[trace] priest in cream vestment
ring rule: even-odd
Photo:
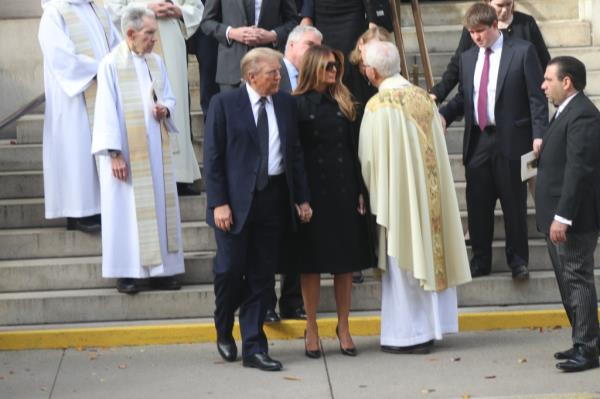
[[[376,218],[378,233],[379,261],[378,268],[382,271],[381,345],[383,352],[428,354],[434,341],[442,339],[442,334],[458,332],[458,318],[456,286],[471,280],[467,255],[453,180],[443,132],[436,106],[425,91],[411,84],[400,76],[399,56],[395,44],[373,41],[366,45],[365,60],[367,78],[378,88],[378,93],[367,103],[360,130],[359,155],[363,176],[369,192],[371,210]]]
[[[176,132],[172,116],[175,109],[175,99],[171,90],[165,67],[160,57],[152,52],[157,24],[153,13],[143,6],[131,5],[123,12],[122,31],[125,38],[101,63],[98,74],[98,88],[92,146],[92,151],[97,157],[100,182],[103,224],[102,229],[102,272],[104,278],[117,278],[117,290],[130,294],[138,292],[143,285],[141,280],[150,276],[150,288],[179,289],[179,283],[173,276],[184,272],[184,267],[180,217],[171,156],[171,134]]]
[[[180,133],[173,137],[173,159],[175,170],[175,176],[181,195],[192,194],[194,193],[187,183],[191,183],[200,178],[200,169],[192,146],[188,84],[187,55],[185,41],[195,33],[199,26],[204,7],[200,0],[174,0],[170,2],[163,0],[103,0],[115,24],[119,25],[126,6],[131,3],[146,4],[148,8],[154,11],[158,21],[159,30],[157,36],[157,42],[154,51],[164,59],[167,71],[178,106],[173,115],[174,122]]]
[[[45,214],[46,218],[68,218],[68,228],[91,232],[99,229],[100,198],[98,179],[94,159],[90,152],[97,70],[100,62],[119,42],[119,35],[110,22],[109,16],[101,6],[90,0],[42,0],[42,6],[44,10],[40,23],[38,36],[44,63],[44,83],[46,100],[43,133],[43,155]]]

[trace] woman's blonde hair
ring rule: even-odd
[[[357,116],[356,106],[348,89],[342,82],[342,78],[344,74],[344,57],[342,52],[323,45],[309,47],[302,58],[298,80],[298,85],[293,95],[300,95],[313,90],[317,90],[322,83],[325,69],[328,62],[328,57],[332,54],[339,66],[336,70],[336,76],[335,83],[328,86],[327,91],[335,100],[343,113],[349,120],[354,121]]]
[[[359,45],[363,45],[370,41],[374,39],[381,41],[392,42],[392,36],[390,32],[380,26],[376,26],[375,28],[370,28],[361,35],[358,39],[354,49],[351,52],[349,56],[349,62],[355,65],[359,65],[362,61],[361,49],[360,51]]]

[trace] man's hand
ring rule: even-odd
[[[550,239],[554,244],[558,244],[562,242],[566,242],[567,238],[566,234],[569,226],[556,220],[554,220],[551,225],[550,230]]]
[[[155,119],[160,122],[162,120],[167,117],[169,112],[167,107],[166,107],[158,103],[154,105],[152,112]]]
[[[155,13],[156,18],[168,18],[168,9],[170,8],[170,4],[165,2],[156,2],[154,3],[150,3],[146,6],[150,9]]]
[[[309,17],[303,17],[301,20],[300,25],[305,26],[312,26],[314,25],[313,20]]]
[[[296,204],[296,209],[301,223],[308,223],[312,217],[312,210],[308,202],[305,202],[301,204]]]
[[[437,103],[437,96],[435,94],[431,93],[429,93],[429,97],[435,102]]]
[[[214,219],[216,227],[225,232],[229,232],[233,223],[233,218],[232,214],[231,209],[228,204],[225,204],[214,208]]]
[[[128,176],[128,167],[126,162],[121,152],[116,157],[112,158],[111,156],[112,171],[114,177],[122,181],[127,180]]]
[[[362,194],[360,194],[359,193],[357,210],[360,215],[365,215],[366,213],[366,208],[364,198]]]
[[[539,153],[542,145],[543,140],[538,138],[533,140],[533,151],[536,157],[539,157]]]
[[[228,39],[239,42],[249,46],[255,46],[258,44],[257,37],[256,29],[251,26],[247,27],[241,27],[233,28],[229,30]]]
[[[444,132],[444,134],[447,134],[447,124],[445,119],[443,115],[440,114],[440,119]]]
[[[256,27],[255,28],[255,34],[256,40],[258,45],[262,45],[269,44],[273,43],[277,41],[277,35],[275,32],[266,30],[262,28]]]

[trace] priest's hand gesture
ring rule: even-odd
[[[111,157],[112,167],[113,176],[118,179],[123,181],[127,180],[128,176],[128,167],[126,162],[123,157],[122,153],[118,153],[118,155]]]
[[[169,112],[168,108],[158,103],[156,103],[153,108],[152,112],[155,119],[160,122],[162,120],[168,117],[169,116]]]

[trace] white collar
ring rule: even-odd
[[[555,117],[558,117],[559,114],[562,113],[562,112],[571,100],[578,94],[579,94],[579,91],[576,91],[575,93],[568,97],[558,106],[557,111]]]
[[[492,53],[496,53],[498,51],[502,49],[504,40],[502,32],[500,32],[500,35],[496,41],[492,44],[490,48],[492,52]],[[480,53],[485,52],[486,48],[481,48],[479,49]]]
[[[262,96],[253,89],[250,84],[246,83],[246,88],[249,96],[250,102],[253,106],[254,105],[260,101],[260,99],[264,96]],[[267,103],[271,103],[272,99],[271,96],[266,96],[267,100]]]

